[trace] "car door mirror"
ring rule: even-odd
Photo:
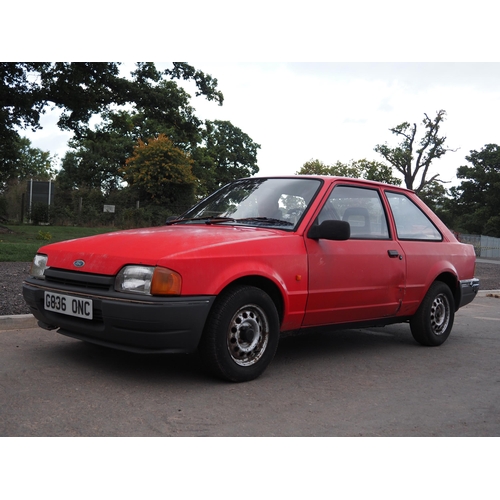
[[[333,220],[324,220],[321,224],[312,226],[308,233],[308,237],[312,239],[323,239],[340,241],[350,239],[350,225],[347,221]]]

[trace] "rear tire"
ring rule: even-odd
[[[415,314],[410,320],[410,326],[411,332],[415,340],[422,345],[427,346],[437,346],[443,344],[447,339],[451,332],[454,320],[454,314],[455,308],[454,299],[450,289],[444,282],[436,281],[430,287],[419,308]]]
[[[251,286],[236,286],[227,290],[220,295],[214,305],[206,325],[199,347],[201,356],[208,369],[215,375],[228,381],[241,382],[252,380],[261,375],[273,359],[279,342],[279,319],[276,307],[271,298],[261,289]]]

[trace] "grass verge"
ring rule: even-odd
[[[109,232],[117,230],[115,227],[100,227],[94,228],[62,226],[41,226],[17,225],[0,226],[0,262],[30,262],[33,258],[39,248],[45,244]]]

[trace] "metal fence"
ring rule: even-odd
[[[461,242],[466,243],[472,244],[475,249],[477,257],[488,258],[500,258],[500,238],[496,238],[482,235],[477,235],[459,234],[458,238]]]

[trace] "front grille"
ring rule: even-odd
[[[49,268],[45,270],[44,274],[46,282],[55,285],[64,285],[84,289],[106,291],[113,289],[114,280],[114,276],[108,276],[85,273]]]

